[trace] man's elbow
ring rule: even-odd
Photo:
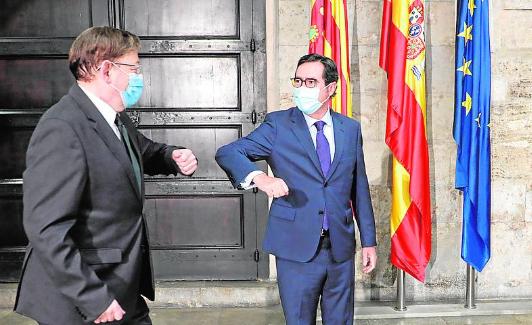
[[[223,161],[225,157],[226,157],[230,154],[231,148],[231,144],[226,144],[228,145],[223,145],[222,147],[218,148],[216,152],[215,157],[216,162],[220,165]]]

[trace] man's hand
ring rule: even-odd
[[[270,197],[278,198],[289,194],[289,190],[283,179],[268,176],[268,175],[263,173],[258,175],[253,178],[253,182],[257,187],[257,188],[265,193]]]
[[[374,246],[372,247],[363,247],[362,250],[362,259],[363,273],[369,273],[375,268],[377,260],[376,247]]]
[[[180,169],[181,173],[188,176],[195,172],[197,168],[198,164],[197,160],[195,156],[190,149],[177,149],[172,152],[172,158],[176,163]]]
[[[116,300],[113,300],[109,307],[93,322],[97,324],[109,322],[118,321],[122,319],[125,312],[121,307]]]

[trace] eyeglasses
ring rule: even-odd
[[[313,88],[315,87],[321,82],[316,79],[312,78],[303,79],[295,77],[290,79],[291,81],[292,86],[296,88],[300,88],[303,84],[308,88]]]
[[[140,74],[142,71],[142,67],[139,63],[139,65],[135,64],[124,63],[118,62],[112,62],[113,64],[125,66],[129,67],[129,68],[137,74]]]

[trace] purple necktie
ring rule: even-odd
[[[328,173],[331,163],[331,156],[329,143],[324,133],[324,127],[326,123],[322,120],[313,123],[317,130],[316,141],[316,149],[319,160],[324,177],[326,177]],[[322,227],[324,230],[328,230],[329,227],[327,214],[325,211]]]

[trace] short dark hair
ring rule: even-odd
[[[313,54],[308,54],[301,57],[298,62],[296,69],[304,63],[311,62],[320,62],[324,65],[323,79],[325,80],[325,84],[327,85],[333,82],[338,82],[338,72],[337,67],[334,61],[327,57],[315,53]]]
[[[93,72],[102,61],[107,60],[112,61],[132,51],[139,51],[140,47],[140,42],[137,36],[127,31],[107,26],[101,26],[97,27],[92,27],[82,32],[74,41],[69,52],[69,67],[76,80],[89,81],[94,77]]]

